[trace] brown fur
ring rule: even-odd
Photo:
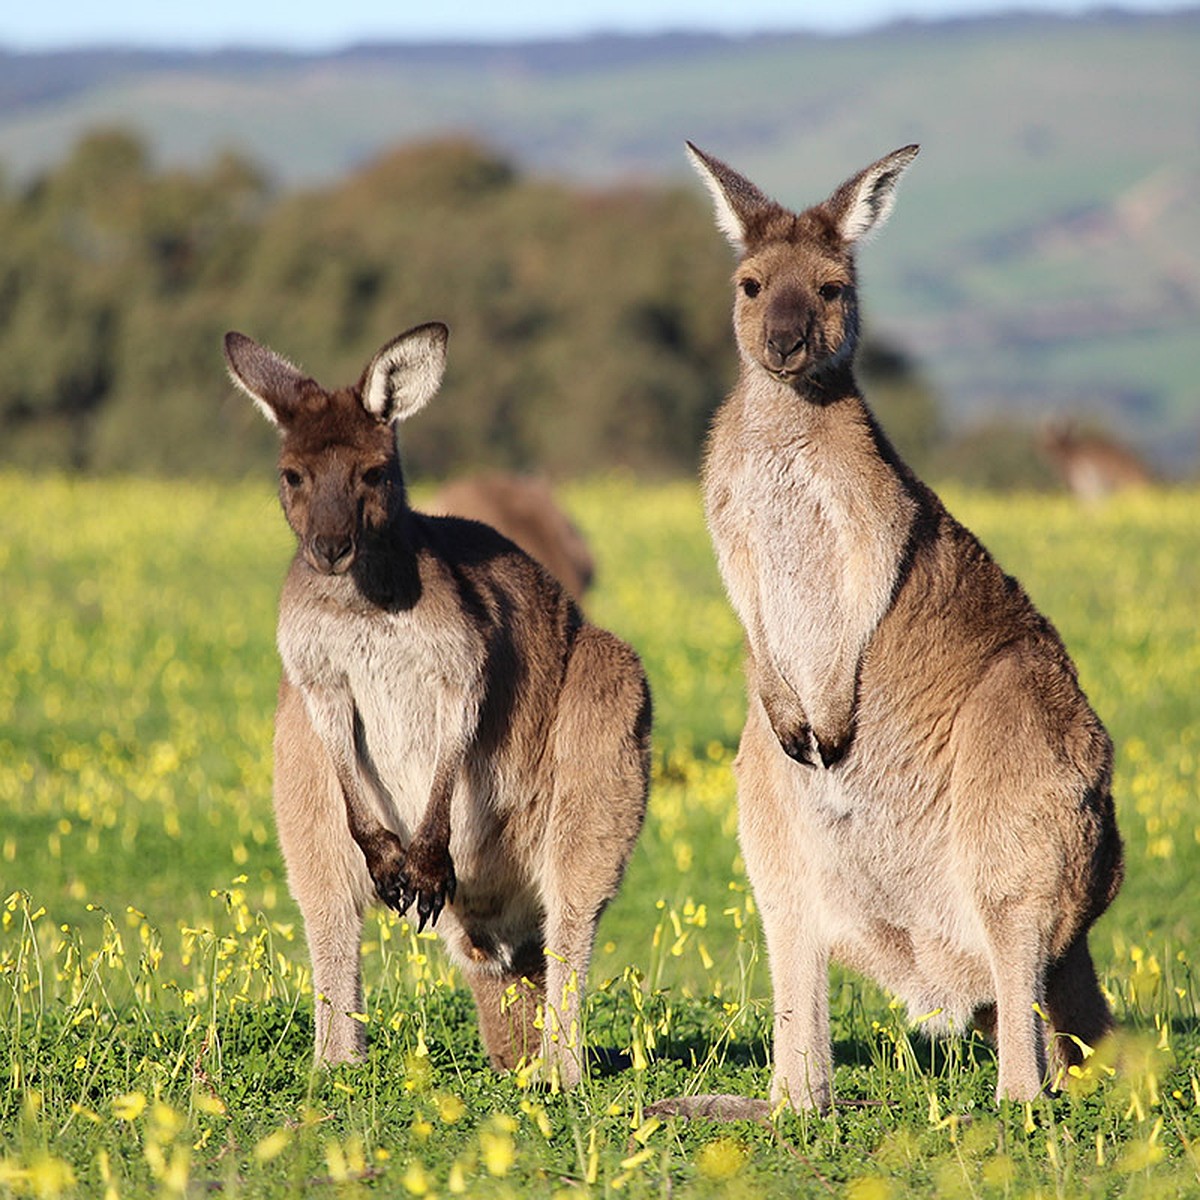
[[[875,978],[906,1000],[913,1014],[940,1013],[932,1026],[963,1031],[973,1020],[994,1030],[999,1050],[998,1097],[1029,1099],[1047,1079],[1046,1037],[1060,1065],[1079,1060],[1069,1033],[1093,1042],[1112,1027],[1087,948],[1087,930],[1119,889],[1123,864],[1110,791],[1112,751],[1058,635],[1027,597],[896,455],[862,399],[852,372],[858,328],[854,244],[888,216],[896,182],[917,148],[898,150],[846,182],[824,203],[797,215],[781,208],[726,165],[691,148],[694,163],[713,196],[719,224],[736,246],[734,328],[742,364],[738,383],[715,417],[704,470],[707,516],[723,578],[747,634],[748,717],[737,762],[741,845],[765,925],[775,993],[775,1099],[824,1108],[833,1098],[826,969],[835,958]],[[1053,1027],[1046,1031],[1034,1007],[1048,1011]]]
[[[409,508],[392,425],[422,407],[438,388],[444,363],[446,327],[431,324],[409,331],[382,349],[355,387],[327,392],[276,355],[236,333],[226,336],[226,355],[232,376],[281,431],[280,484],[282,506],[299,542],[281,597],[278,638],[284,669],[275,719],[275,812],[290,885],[304,916],[317,994],[316,1054],[319,1061],[357,1060],[366,1052],[363,1026],[348,1014],[363,1011],[359,948],[365,907],[375,898],[437,926],[476,997],[484,1046],[497,1069],[541,1056],[567,1087],[580,1077],[580,1000],[599,916],[617,888],[642,823],[648,785],[649,692],[641,664],[629,646],[586,622],[555,580],[510,541],[478,522],[420,514]]]
[[[543,565],[563,586],[576,602],[580,602],[593,581],[595,566],[584,536],[557,503],[548,484],[542,479],[495,472],[461,478],[443,486],[427,507],[428,512],[471,519],[490,525]]]

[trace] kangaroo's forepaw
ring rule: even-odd
[[[810,729],[806,724],[791,728],[773,727],[781,747],[788,756],[798,763],[811,767],[816,765],[813,755],[813,740]]]
[[[854,727],[852,726],[845,731],[829,737],[818,735],[814,737],[821,762],[826,769],[830,768],[844,759],[850,748],[854,735]]]
[[[415,840],[410,846],[402,876],[407,901],[402,912],[416,900],[419,932],[427,925],[435,924],[445,905],[453,901],[457,886],[457,880],[452,858],[446,845]]]
[[[367,861],[367,867],[378,896],[382,902],[402,914],[414,898],[408,888],[405,873],[407,855],[403,844],[397,836],[389,831],[384,830],[361,845]]]

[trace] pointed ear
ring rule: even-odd
[[[224,353],[229,375],[233,382],[252,399],[263,415],[273,424],[281,428],[294,410],[302,385],[308,385],[312,382],[290,362],[241,333],[230,331],[224,337]]]
[[[918,153],[919,145],[912,144],[895,151],[876,162],[840,186],[824,205],[832,214],[842,238],[849,243],[857,242],[882,226],[894,206],[895,191],[899,178]]]
[[[363,406],[381,421],[391,423],[405,419],[419,411],[438,390],[444,373],[449,329],[443,324],[435,322],[416,327],[400,335],[381,349],[366,369],[359,385]]]
[[[751,183],[723,162],[701,151],[689,141],[685,143],[690,161],[709,191],[713,201],[717,225],[738,252],[745,251],[750,226],[754,216],[779,207]]]

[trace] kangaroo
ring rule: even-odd
[[[1039,430],[1038,445],[1044,456],[1051,464],[1068,490],[1080,500],[1094,502],[1125,489],[1151,486],[1154,482],[1153,472],[1130,448],[1103,434],[1082,432],[1071,421],[1060,419],[1048,419]]]
[[[702,469],[706,516],[725,587],[745,630],[749,711],[736,762],[741,847],[762,916],[774,989],[774,1101],[825,1109],[833,1102],[827,972],[832,958],[878,980],[919,1014],[935,1012],[934,1032],[981,1026],[998,1041],[998,1098],[1027,1099],[1039,1094],[1047,1074],[1047,1012],[1058,1066],[1081,1061],[1077,1038],[1092,1044],[1113,1027],[1090,956],[1086,933],[1117,892],[1124,868],[1111,795],[1112,743],[1084,697],[1062,640],[1017,584],[897,456],[860,395],[852,369],[859,327],[854,249],[889,216],[898,179],[917,153],[915,144],[897,150],[846,181],[823,203],[793,214],[726,165],[688,143],[689,157],[713,198],[718,225],[737,250],[733,319],[741,373],[715,416]]]
[[[595,564],[584,536],[557,503],[549,486],[543,479],[496,472],[490,472],[461,478],[443,486],[427,507],[427,511],[478,520],[490,525],[519,546],[550,571],[578,604],[594,579]]]
[[[402,914],[415,903],[420,927],[434,921],[475,996],[484,1047],[497,1070],[542,1056],[547,1074],[569,1088],[581,1077],[580,999],[600,914],[616,891],[643,822],[648,785],[650,694],[640,660],[626,644],[586,621],[552,577],[513,544],[481,523],[418,514],[409,505],[393,426],[420,410],[438,390],[446,358],[447,328],[434,322],[409,330],[380,349],[355,386],[327,391],[281,357],[237,332],[224,338],[230,376],[280,431],[280,502],[299,543],[282,591],[277,638],[283,669],[276,716],[274,806],[289,883],[304,918],[317,997],[314,1050],[318,1062],[358,1061],[365,1053],[359,960],[364,909],[376,897]]]

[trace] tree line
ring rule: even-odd
[[[569,476],[623,467],[662,475],[694,471],[709,417],[735,376],[729,312],[730,255],[712,226],[708,202],[691,188],[637,186],[589,190],[526,174],[484,146],[461,138],[398,147],[330,187],[278,193],[255,163],[226,153],[199,170],[156,169],[143,142],[128,132],[107,129],[86,135],[60,165],[28,185],[0,189],[0,460],[29,467],[178,474],[243,474],[273,462],[275,438],[225,380],[220,349],[222,333],[235,327],[276,348],[327,384],[351,382],[380,344],[410,325],[437,318],[452,327],[449,368],[441,397],[402,433],[408,459],[422,476],[439,477],[483,465]],[[869,344],[863,353],[872,401],[903,451],[919,462],[937,441],[937,403],[904,354]]]

